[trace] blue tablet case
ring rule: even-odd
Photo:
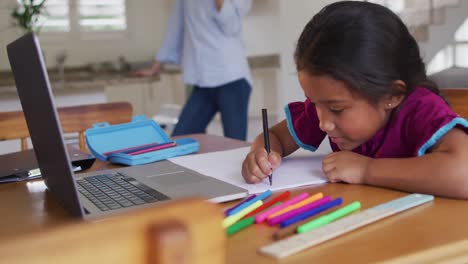
[[[135,155],[131,155],[123,153],[110,153],[106,155],[105,153],[123,149],[155,143],[168,143],[172,141],[170,137],[165,132],[154,120],[149,119],[142,115],[138,115],[133,117],[132,121],[128,123],[114,125],[110,125],[107,122],[94,124],[92,128],[87,129],[85,133],[86,141],[89,149],[95,157],[101,160],[130,166],[144,164],[166,159],[178,156],[197,152],[199,149],[199,144],[195,139],[189,138],[181,138],[175,140],[176,145],[172,147]]]

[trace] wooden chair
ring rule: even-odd
[[[117,102],[113,103],[108,103],[84,105],[65,107],[59,107],[58,112],[63,132],[66,133],[71,133],[78,132],[79,136],[79,147],[82,151],[86,151],[86,146],[85,142],[84,131],[89,128],[95,123],[102,122],[108,122],[111,124],[130,122],[132,118],[132,112],[133,110],[131,104],[127,102]],[[30,137],[27,125],[22,111],[16,111],[14,112],[4,112],[0,113],[0,141],[4,140],[21,139],[21,150],[27,150],[27,138]]]
[[[443,89],[439,89],[441,90],[441,94],[446,98],[453,110],[461,116],[467,118],[468,118],[468,88],[461,89],[453,88],[447,88]]]
[[[0,242],[0,263],[32,264],[66,263],[71,264],[94,263],[105,263],[120,264],[133,263],[137,264],[146,263],[171,264],[169,263],[219,264],[225,262],[226,236],[221,224],[223,216],[222,211],[218,205],[199,199],[187,199],[163,204],[155,208],[148,208],[94,223],[83,222],[36,233],[29,234],[13,239]]]

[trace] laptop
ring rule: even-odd
[[[197,196],[205,197],[211,202],[222,202],[242,198],[248,194],[246,190],[211,177],[205,176],[189,169],[175,164],[167,160],[144,165],[97,171],[74,175],[72,171],[70,160],[63,140],[63,136],[47,72],[38,39],[33,33],[29,33],[7,45],[7,52],[19,96],[40,170],[47,188],[58,201],[74,216],[87,219],[97,219],[137,208],[151,206],[168,200],[186,197]]]
[[[40,178],[41,176],[36,157],[33,149],[28,149],[28,150],[0,155],[0,183],[7,183]],[[80,171],[85,170],[91,167],[95,160],[95,157],[76,148],[71,145],[66,145],[69,156],[71,160],[73,171]]]

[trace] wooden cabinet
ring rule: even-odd
[[[186,99],[185,90],[185,86],[182,81],[179,74],[170,73],[168,74],[165,73],[160,76],[160,79],[143,79],[140,81],[117,83],[105,86],[105,92],[108,102],[127,101],[131,103],[134,110],[134,114],[142,114],[151,117],[158,113],[162,104],[184,104]]]

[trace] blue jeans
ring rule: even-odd
[[[221,118],[225,137],[227,137],[241,140],[245,140],[247,135],[248,107],[249,99],[252,87],[245,79],[241,79],[220,86],[204,88],[195,85],[191,95],[184,107],[177,123],[173,131],[172,136],[196,133],[204,133],[208,125],[218,111],[221,113]]]

